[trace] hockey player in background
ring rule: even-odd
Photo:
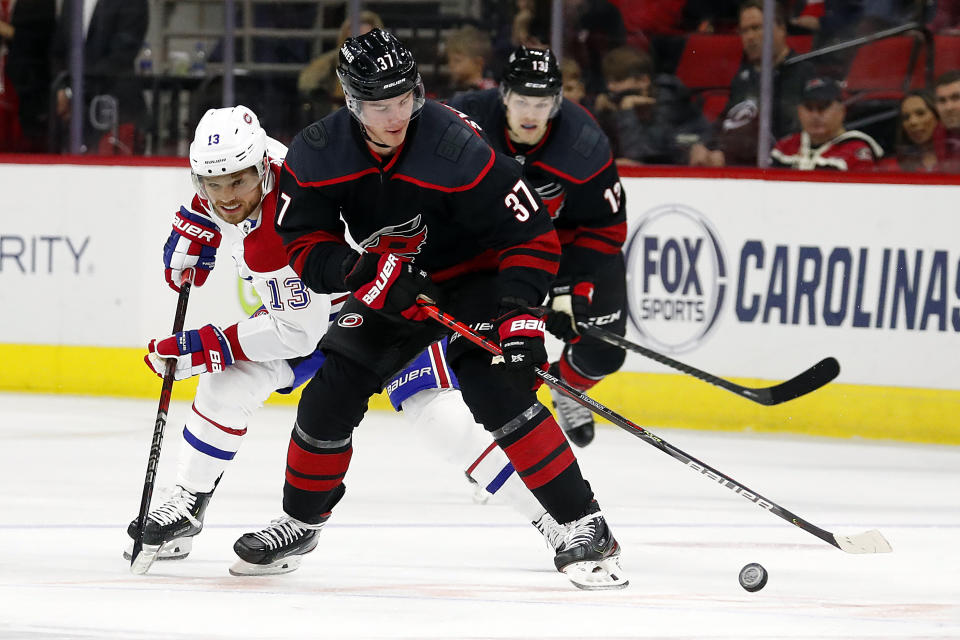
[[[185,269],[194,269],[194,286],[202,286],[215,264],[215,256],[223,235],[228,237],[240,277],[250,281],[265,304],[255,315],[222,329],[211,324],[150,342],[146,363],[160,376],[164,373],[166,358],[177,358],[176,380],[199,375],[197,394],[181,434],[177,484],[169,499],[149,512],[144,529],[144,550],[139,559],[148,568],[153,559],[182,559],[189,554],[218,480],[239,449],[251,415],[276,390],[286,394],[312,377],[323,362],[323,354],[315,347],[346,296],[311,293],[287,263],[286,253],[274,228],[279,170],[287,148],[266,136],[255,113],[243,106],[208,111],[198,124],[189,155],[196,194],[190,205],[178,211],[163,253],[166,281],[177,291]],[[522,483],[502,453],[488,450],[493,446],[490,436],[476,423],[461,400],[456,380],[446,364],[443,344],[433,344],[387,388],[391,400],[442,455],[462,468],[483,453],[484,463],[471,470],[475,479],[491,492],[497,492],[540,530],[554,551],[565,534]],[[135,537],[136,522],[131,523],[128,533]]]
[[[607,137],[586,109],[562,97],[562,77],[552,51],[520,47],[512,53],[500,88],[462,94],[448,104],[467,115],[482,128],[494,148],[520,162],[525,179],[537,189],[553,220],[563,249],[558,275],[549,291],[552,311],[547,317],[547,329],[566,344],[560,359],[550,367],[551,373],[584,392],[621,367],[626,356],[624,350],[579,333],[577,322],[595,325],[622,336],[626,327],[626,300],[625,267],[622,247],[626,234],[625,198]],[[571,441],[582,447],[592,442],[594,435],[593,413],[556,390],[551,391],[559,422]]]
[[[318,544],[319,532],[345,493],[344,480],[352,454],[352,433],[364,415],[368,400],[402,366],[448,330],[429,320],[416,300],[424,293],[455,316],[498,338],[504,355],[498,359],[455,334],[445,355],[458,376],[465,403],[507,454],[520,477],[548,512],[567,529],[554,566],[582,588],[613,588],[627,585],[617,563],[620,551],[567,442],[551,413],[537,401],[534,367],[546,365],[542,320],[527,308],[541,303],[558,267],[560,243],[540,199],[523,178],[517,164],[495,152],[459,113],[426,99],[413,55],[393,36],[378,29],[346,41],[340,50],[338,72],[348,106],[307,127],[294,139],[281,172],[276,227],[285,244],[291,265],[310,289],[317,292],[352,291],[338,319],[321,340],[325,364],[303,390],[288,451],[283,504],[285,515],[260,531],[243,535],[233,546],[240,559],[230,571],[248,576],[286,572]],[[347,230],[364,251],[358,252],[344,239]]]

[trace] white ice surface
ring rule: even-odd
[[[133,576],[121,556],[127,522],[137,513],[157,402],[0,394],[0,638],[209,639],[284,638],[857,638],[960,638],[960,447],[656,429],[655,433],[825,530],[850,534],[878,527],[894,547],[891,555],[849,555],[759,508],[616,427],[601,427],[594,445],[576,452],[620,543],[631,586],[616,592],[579,592],[552,568],[552,558],[535,530],[502,504],[474,505],[462,473],[438,460],[399,417],[373,411],[357,431],[347,494],[299,571],[284,576],[237,578],[227,574],[235,538],[279,516],[286,447],[294,408],[268,406],[255,417],[243,448],[218,489],[189,559],[155,564],[147,576]],[[171,481],[186,404],[173,405],[158,475],[160,487]],[[738,570],[748,562],[761,562],[771,575],[767,587],[751,595],[737,585]]]

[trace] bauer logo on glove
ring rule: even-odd
[[[236,339],[236,324],[223,330],[213,325],[206,325],[197,330],[182,331],[165,338],[152,340],[148,346],[148,353],[144,359],[146,363],[158,376],[163,377],[165,372],[167,359],[176,359],[174,379],[181,380],[204,373],[216,373],[233,364],[235,360],[242,360],[246,359]]]

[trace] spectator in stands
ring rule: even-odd
[[[571,58],[564,58],[559,65],[563,82],[563,97],[582,106],[586,106],[584,102],[586,95],[585,88],[582,79],[582,72],[579,66],[575,60]]]
[[[451,33],[445,40],[445,52],[451,82],[450,95],[468,91],[489,89],[498,86],[493,79],[485,75],[487,61],[490,55],[492,46],[490,35],[473,26],[467,25]]]
[[[935,12],[927,26],[930,31],[934,33],[948,34],[955,35],[960,33],[960,0],[938,0],[936,3],[936,8]]]
[[[743,49],[743,60],[731,83],[729,99],[716,122],[711,139],[706,144],[696,143],[690,150],[690,165],[698,166],[756,165],[759,130],[759,104],[763,30],[763,0],[744,0],[740,6],[739,28]],[[787,43],[785,14],[778,7],[774,19],[773,48],[773,111],[771,124],[773,140],[798,130],[797,107],[803,85],[816,74],[812,63],[805,61],[794,64],[789,61],[795,55]]]
[[[939,170],[940,161],[934,140],[934,136],[938,129],[942,129],[932,95],[925,90],[916,90],[908,93],[900,103],[900,125],[897,132],[895,155],[885,158],[880,166],[884,171],[929,172]]]
[[[687,0],[684,10],[685,22],[694,25],[697,32],[704,33],[730,33],[735,31],[738,25],[739,7],[739,0]]]
[[[865,133],[854,130],[845,130],[844,123],[846,109],[842,101],[842,89],[836,80],[826,77],[816,77],[805,83],[797,109],[802,131],[781,139],[771,153],[772,165],[803,170],[826,169],[848,171],[873,169],[884,153],[878,143]]]
[[[953,70],[944,73],[935,80],[934,88],[936,107],[943,129],[935,134],[935,143],[946,171],[956,172],[960,167],[960,70]]]
[[[23,0],[13,4],[0,0],[0,152],[39,152],[45,150],[49,108],[50,74],[48,54],[56,22],[55,0]]]
[[[820,22],[824,15],[824,0],[791,0],[789,3],[789,25],[791,30],[803,33],[815,33],[819,31],[821,26]]]
[[[655,75],[652,61],[648,54],[625,46],[610,51],[603,59],[603,69],[607,91],[597,96],[594,109],[598,122],[610,140],[613,154],[618,164],[685,164],[691,144],[706,135],[709,125],[703,115],[691,104],[689,92],[675,76],[665,74]]]
[[[141,85],[133,80],[134,62],[142,47],[149,23],[149,11],[147,0],[85,0],[83,13],[84,35],[84,106],[84,144],[87,150],[103,155],[128,155],[140,152],[143,147],[147,113]],[[64,1],[57,26],[53,48],[53,69],[56,74],[68,70],[73,3]],[[66,87],[58,90],[56,110],[65,130],[71,114],[72,92]]]
[[[603,56],[612,49],[624,45],[626,41],[626,32],[622,16],[617,8],[607,0],[564,0],[564,54],[575,59],[582,69],[584,82],[588,96],[595,96],[604,90],[602,63]]]
[[[351,20],[349,16],[341,23],[336,47],[328,51],[311,61],[300,73],[298,79],[298,90],[311,114],[310,120],[316,120],[345,104],[345,100],[336,71],[340,46],[352,35],[361,35],[375,28],[385,28],[379,15],[371,11],[362,11],[359,16],[359,34],[351,34]]]

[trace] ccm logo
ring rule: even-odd
[[[511,333],[528,330],[533,331],[537,331],[541,333],[545,332],[545,321],[538,319],[519,319],[511,321],[510,330]]]
[[[369,306],[383,291],[395,269],[399,261],[395,254],[389,254],[384,265],[377,278],[372,284],[370,289],[363,295],[362,300]]]
[[[180,217],[176,217],[174,221],[173,226],[181,232],[185,236],[194,238],[200,241],[214,242],[215,236],[214,232],[194,224]]]

